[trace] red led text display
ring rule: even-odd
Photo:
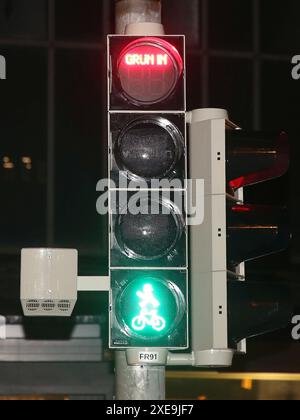
[[[161,66],[168,66],[169,60],[168,54],[126,54],[125,59],[126,64],[130,66],[135,66],[133,65],[142,66],[156,66],[154,65]]]
[[[154,104],[164,100],[171,96],[175,89],[183,71],[183,60],[176,48],[166,41],[158,38],[143,38],[129,44],[123,51],[120,56],[118,64],[118,76],[123,92],[127,99],[133,103],[140,104]]]

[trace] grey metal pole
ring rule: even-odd
[[[150,23],[161,23],[161,0],[115,0],[116,18],[116,34],[124,34],[126,25],[132,23],[141,23],[145,22]]]
[[[161,400],[165,400],[165,366],[128,366],[126,358],[126,351],[118,351],[115,355],[116,390],[116,399],[119,400]]]
[[[116,398],[116,400],[165,400],[165,366],[128,366],[126,356],[126,351],[116,351],[115,356]],[[147,22],[161,23],[161,0],[116,0],[116,34],[124,34],[126,25],[130,23]]]

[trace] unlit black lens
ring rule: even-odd
[[[176,245],[181,235],[182,227],[181,218],[172,212],[169,214],[162,214],[162,210],[159,214],[140,214],[136,215],[128,214],[120,216],[118,222],[117,230],[118,242],[123,251],[133,258],[142,259],[154,259],[162,257],[169,254]]]
[[[128,172],[133,176],[145,179],[156,179],[169,178],[171,174],[182,154],[183,141],[181,135],[177,129],[173,126],[152,120],[154,121],[141,121],[131,125],[125,129],[118,139],[115,151],[115,157],[120,169]]]

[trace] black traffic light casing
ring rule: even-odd
[[[233,193],[240,188],[278,178],[286,173],[289,167],[290,150],[288,136],[285,132],[274,133],[256,132],[241,130],[228,130],[226,134],[226,160],[227,164],[226,168],[227,186],[229,193]]]
[[[185,40],[183,36],[142,37],[130,36],[108,36],[108,120],[109,170],[110,186],[109,190],[110,260],[111,293],[110,298],[110,348],[148,347],[182,349],[188,348],[188,264],[186,216],[185,212],[187,167],[186,136]]]
[[[283,251],[288,247],[291,236],[288,223],[288,212],[286,207],[276,207],[244,203],[242,189],[248,186],[278,178],[286,173],[289,167],[289,144],[287,134],[283,132],[277,133],[248,132],[241,130],[227,130],[226,137],[226,187],[228,195],[227,206],[227,268],[230,273],[230,280],[228,284],[228,320],[229,340],[231,345],[238,346],[241,340],[270,332],[287,326],[291,319],[292,313],[292,306],[287,286],[270,283],[250,282],[245,275],[245,262]]]

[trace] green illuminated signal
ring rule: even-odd
[[[145,284],[142,291],[138,291],[136,294],[140,299],[139,305],[140,309],[140,314],[132,319],[132,326],[135,331],[142,331],[148,326],[152,327],[155,331],[159,332],[163,331],[166,327],[166,321],[163,317],[158,315],[158,309],[161,305],[159,301],[155,298],[153,285],[149,284]]]
[[[182,318],[184,309],[185,308],[183,295],[177,286],[170,281],[148,276],[140,276],[128,282],[126,287],[122,288],[121,292],[117,299],[116,313],[120,323],[124,328],[128,335],[150,340],[156,340],[171,333],[178,322]]]
[[[129,348],[148,347],[175,348],[182,349],[188,347],[187,323],[187,274],[185,270],[112,270],[111,284],[112,288],[111,325],[111,344],[113,348]]]

